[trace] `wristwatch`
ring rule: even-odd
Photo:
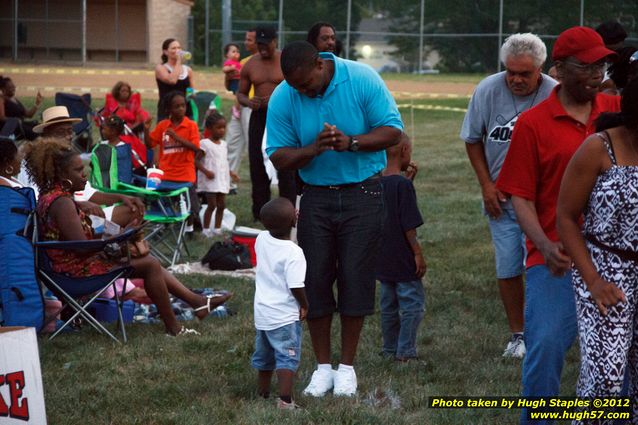
[[[357,139],[352,136],[350,136],[349,141],[348,151],[353,152],[357,152],[359,149],[359,143]]]

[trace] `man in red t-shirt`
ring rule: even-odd
[[[602,112],[619,110],[619,98],[599,93],[598,89],[602,81],[606,60],[615,53],[605,47],[602,38],[592,29],[585,27],[573,27],[560,34],[551,53],[561,82],[544,102],[521,115],[515,127],[510,147],[497,181],[497,189],[511,196],[516,215],[527,238],[527,280],[525,294],[525,343],[528,351],[523,364],[523,396],[551,396],[559,394],[560,378],[566,352],[572,344],[577,334],[575,302],[571,281],[571,260],[564,251],[556,230],[556,206],[562,175],[571,157],[586,137],[595,132],[595,121]],[[520,423],[528,423],[525,410]]]

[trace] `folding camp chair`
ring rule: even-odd
[[[49,340],[53,339],[79,317],[83,319],[99,332],[107,335],[119,344],[120,341],[89,313],[88,309],[105,290],[112,287],[115,294],[118,316],[116,328],[120,328],[123,342],[127,342],[127,338],[122,313],[123,302],[119,297],[115,284],[116,279],[127,278],[133,270],[130,265],[124,265],[116,268],[103,275],[96,275],[88,277],[72,277],[53,271],[51,263],[47,253],[47,249],[100,251],[112,244],[123,244],[136,234],[137,229],[131,229],[115,237],[104,240],[70,241],[38,241],[37,228],[33,233],[36,260],[37,274],[41,282],[59,298],[63,305],[72,309],[74,313],[57,331],[50,336]]]
[[[132,180],[145,186],[145,178],[132,174],[132,147],[128,143],[115,147],[105,144],[99,144],[93,150],[91,156],[91,183],[95,188],[104,192],[118,193],[142,198],[145,202],[147,211],[144,218],[147,223],[146,232],[146,239],[151,247],[151,252],[166,265],[174,265],[181,257],[183,251],[188,252],[184,237],[186,225],[186,221],[190,215],[190,200],[188,191],[191,183],[162,182],[159,188],[155,191],[132,185]]]
[[[149,243],[152,253],[166,265],[173,266],[180,260],[183,251],[190,256],[185,240],[185,233],[187,221],[190,215],[191,205],[189,194],[190,183],[162,182],[158,190],[149,190],[135,186],[121,183],[117,186],[117,192],[143,198],[147,207],[144,218],[146,222],[145,231],[145,238]]]
[[[98,188],[105,188],[117,189],[119,182],[130,184],[133,182],[133,172],[131,159],[132,149],[130,145],[124,144],[114,147],[106,143],[100,143],[94,147],[91,153],[91,166],[90,181],[92,186]]]
[[[55,96],[55,102],[56,106],[64,106],[68,108],[70,118],[79,118],[83,121],[73,125],[74,136],[73,141],[74,146],[81,152],[89,152],[92,145],[91,124],[93,113],[91,106],[91,94],[78,95],[58,92]]]
[[[191,203],[189,195],[190,183],[163,182],[158,190],[151,190],[123,183],[116,183],[115,188],[103,187],[98,189],[104,192],[117,193],[143,198],[146,206],[144,218],[146,222],[144,229],[146,233],[145,238],[149,243],[152,253],[167,266],[173,266],[180,260],[183,252],[190,256],[185,239],[185,233],[187,221],[190,215]]]
[[[198,125],[199,131],[204,131],[205,120],[207,112],[211,109],[215,109],[219,111],[221,108],[221,98],[216,93],[207,91],[199,91],[190,96],[190,98],[195,104],[196,108],[193,108],[193,119]]]
[[[131,147],[130,153],[131,153],[132,168],[136,169],[143,168],[145,169],[152,164],[152,150],[146,147],[143,141],[144,136],[143,131],[139,133],[134,132],[125,122],[124,127],[124,132],[119,139]],[[95,122],[100,129],[104,121],[110,115],[106,115],[103,107],[95,113]],[[124,182],[129,183],[129,180]]]

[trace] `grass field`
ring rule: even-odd
[[[352,424],[515,424],[521,411],[496,409],[474,410],[429,409],[427,399],[436,395],[517,395],[520,390],[521,361],[500,357],[509,336],[495,281],[492,249],[485,219],[481,214],[479,189],[458,134],[463,112],[425,110],[402,108],[401,112],[414,143],[414,159],[421,167],[415,182],[420,207],[426,223],[418,231],[428,264],[425,281],[427,305],[426,315],[418,335],[420,362],[397,364],[379,356],[381,341],[378,312],[366,320],[356,363],[359,385],[358,397],[352,399],[334,398],[330,395],[320,399],[302,397],[301,392],[313,371],[314,363],[308,334],[305,330],[301,365],[295,387],[296,401],[305,408],[296,412],[278,412],[273,402],[256,397],[255,374],[249,362],[253,347],[252,282],[238,279],[183,276],[183,282],[194,287],[217,287],[232,290],[236,295],[228,304],[237,314],[231,317],[189,324],[202,333],[200,337],[166,338],[161,325],[133,325],[128,327],[130,341],[125,345],[117,345],[89,330],[76,334],[64,335],[51,342],[41,338],[40,347],[47,411],[51,424]],[[239,195],[227,198],[227,206],[238,215],[238,224],[251,225],[248,170],[246,160],[242,167]],[[572,348],[563,375],[563,395],[573,395],[577,373],[577,351]],[[464,108],[467,100],[413,101],[414,105],[435,105]],[[202,253],[210,242],[198,237],[192,244],[198,253]]]

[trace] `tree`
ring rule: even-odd
[[[458,72],[494,72],[497,66],[498,54],[499,0],[425,0],[425,33],[426,52],[436,50],[441,56],[441,60],[437,66],[440,70]],[[580,2],[575,1],[563,2],[556,2],[552,0],[539,0],[531,2],[527,0],[509,0],[504,2],[503,33],[530,32],[542,35],[557,35],[566,28],[580,24]],[[634,16],[638,16],[638,6],[635,2],[587,0],[585,11],[585,25],[594,27],[605,20],[618,18],[627,25],[629,31],[635,31],[635,21]],[[392,21],[391,31],[419,34],[420,0],[405,0],[401,2],[378,1],[377,6],[386,8]],[[418,67],[418,37],[394,36],[389,38],[389,42],[398,48],[395,55],[409,61]],[[553,44],[553,37],[544,37],[550,51]],[[445,35],[454,33],[476,35],[451,37]]]
[[[209,1],[209,16],[211,33],[209,42],[210,50],[209,54],[211,64],[221,65],[223,61],[221,29],[222,27],[221,2],[212,0],[196,0],[191,12],[193,19],[194,63],[203,64],[205,56],[205,39],[206,35],[205,22],[205,13],[206,1]],[[244,37],[244,33],[248,28],[257,25],[251,25],[246,22],[276,22],[278,11],[278,0],[233,0],[231,14],[233,21],[240,21],[242,24],[234,24],[232,38],[243,48],[242,42]]]
[[[347,24],[347,2],[342,0],[326,0],[319,2],[308,0],[284,0],[284,8],[283,17],[284,31],[294,33],[285,35],[284,42],[306,38],[306,32],[313,24],[319,21],[325,21],[334,25],[337,30],[337,36],[345,42],[345,31]],[[239,41],[243,40],[243,33],[250,27],[258,26],[259,23],[276,26],[278,20],[279,0],[232,0],[233,39]],[[194,54],[194,62],[200,64],[204,63],[205,51],[205,2],[210,1],[210,23],[211,29],[221,30],[221,9],[219,1],[208,0],[196,0],[191,12],[193,16]],[[221,50],[221,33],[213,32],[210,39],[210,64],[220,64],[223,60]],[[356,30],[361,19],[362,10],[358,3],[353,1],[351,24],[352,31]],[[351,46],[355,44],[355,37],[351,37]]]

